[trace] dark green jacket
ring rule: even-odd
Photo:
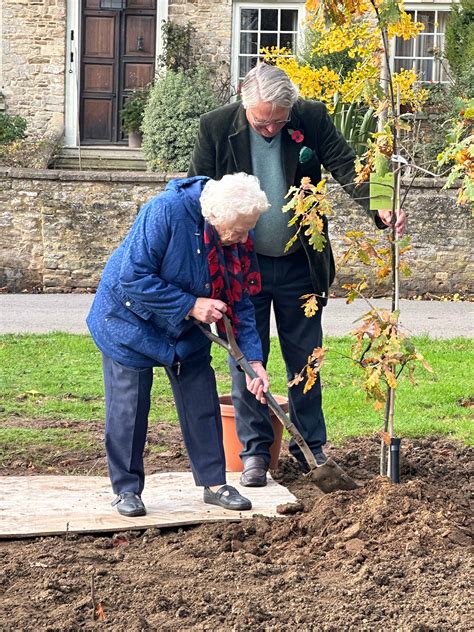
[[[302,177],[308,176],[314,185],[321,180],[321,165],[365,208],[368,208],[368,185],[363,185],[357,188],[352,183],[355,177],[354,164],[355,154],[342,136],[335,128],[324,105],[320,102],[299,99],[292,109],[291,119],[282,131],[282,150],[284,158],[284,166],[288,188],[293,185],[299,186]],[[224,175],[239,172],[253,173],[250,151],[249,126],[244,109],[239,101],[212,111],[201,116],[198,136],[194,149],[188,176],[202,175],[219,180]],[[326,297],[335,275],[334,259],[327,231],[327,220],[325,219],[326,246],[322,252],[317,252],[309,245],[307,237],[300,231],[299,236],[308,258],[314,289],[319,296]],[[302,164],[299,160],[299,153],[303,146],[309,147],[313,152],[312,158]],[[288,129],[299,130],[305,139],[299,144],[292,139]],[[378,227],[383,227],[377,215],[375,219]]]

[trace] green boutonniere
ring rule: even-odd
[[[302,164],[306,163],[310,161],[314,154],[314,151],[309,148],[310,147],[304,146],[300,149],[299,156],[299,163]]]

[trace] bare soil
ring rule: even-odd
[[[257,518],[251,521],[162,530],[155,529],[108,534],[55,537],[0,542],[0,631],[66,631],[104,629],[130,632],[199,630],[266,631],[292,630],[305,631],[378,630],[417,631],[472,630],[473,613],[467,597],[472,566],[469,497],[472,450],[442,438],[403,441],[402,485],[394,485],[378,474],[378,438],[355,438],[340,448],[327,451],[363,485],[359,490],[323,496],[301,473],[285,450],[274,476],[302,501],[286,519]],[[36,473],[105,474],[100,425],[58,422],[58,426],[91,433],[91,448],[87,454],[31,449],[27,460],[14,454],[0,469],[1,475],[32,475]],[[158,424],[151,426],[147,459],[148,472],[188,469],[178,428]],[[8,424],[50,427],[52,422],[11,420]],[[152,449],[156,445],[166,445],[164,453]]]

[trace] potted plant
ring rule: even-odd
[[[148,88],[143,88],[134,91],[128,97],[120,113],[121,117],[123,132],[128,134],[129,148],[137,148],[141,147],[142,139],[141,128],[145,107],[148,97]]]
[[[231,472],[239,472],[243,470],[243,464],[239,456],[243,446],[238,437],[236,426],[234,406],[230,395],[222,395],[219,398],[222,421],[223,433],[223,440],[226,464],[226,471]],[[277,469],[281,447],[283,431],[283,426],[274,413],[270,411],[270,416],[272,424],[274,436],[274,441],[270,448],[270,457],[271,455],[270,469]],[[286,414],[288,412],[289,407],[287,397],[275,394],[275,398]]]

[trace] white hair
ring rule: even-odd
[[[291,109],[297,100],[299,92],[297,87],[289,78],[283,70],[275,66],[261,62],[248,72],[243,81],[241,89],[242,104],[245,109],[255,107],[260,103],[265,102],[272,103],[274,107],[279,107]]]
[[[221,180],[209,180],[204,187],[200,197],[200,201],[203,217],[213,225],[223,223],[233,223],[243,216],[251,216],[265,212],[269,206],[266,194],[261,190],[258,179],[254,176],[242,172],[229,175],[224,175]]]

